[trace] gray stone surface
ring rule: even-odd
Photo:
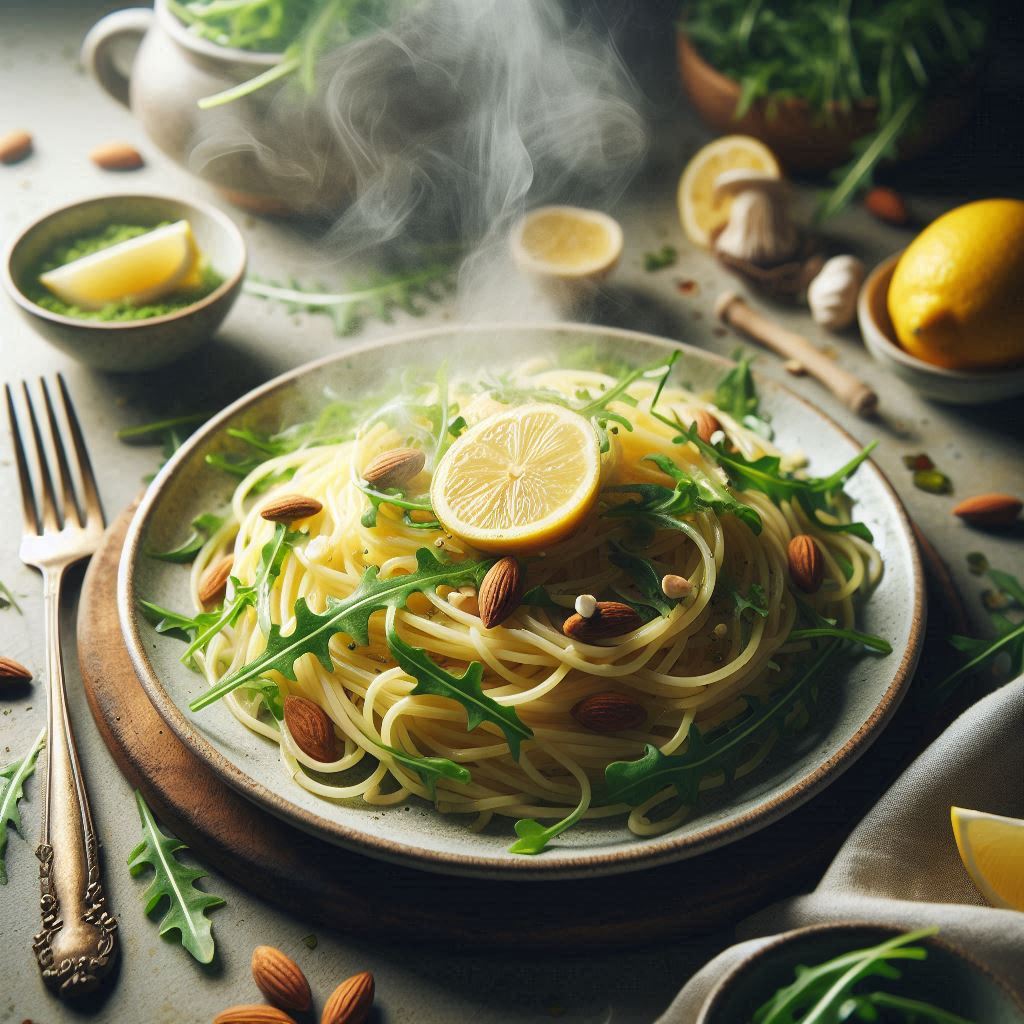
[[[357,935],[330,934],[288,917],[215,875],[204,884],[228,900],[214,915],[219,961],[202,969],[142,916],[141,883],[131,879],[123,865],[139,834],[130,791],[100,740],[82,696],[72,658],[68,676],[73,715],[101,834],[110,896],[122,928],[124,962],[109,998],[88,1012],[64,1008],[43,991],[29,948],[37,920],[37,874],[31,844],[13,836],[6,852],[11,881],[0,893],[0,927],[4,948],[0,990],[0,1021],[69,1021],[88,1016],[106,1021],[201,1022],[229,1004],[255,999],[247,965],[253,945],[270,942],[296,956],[322,999],[344,975],[367,967],[377,974],[380,1021],[518,1021],[641,1022],[652,1020],[691,973],[729,939],[723,934],[623,955],[530,956],[528,934],[518,956],[486,956],[436,948],[370,945]],[[77,69],[75,55],[85,29],[112,4],[0,3],[0,132],[26,126],[36,135],[36,155],[15,167],[0,167],[0,239],[56,204],[106,191],[155,190],[211,198],[204,188],[151,150],[127,112],[115,106]],[[244,296],[214,343],[194,360],[147,378],[94,374],[46,346],[3,298],[0,322],[0,376],[11,381],[62,370],[79,408],[109,513],[126,505],[160,458],[154,449],[124,447],[114,431],[168,412],[213,408],[268,377],[344,345],[324,317],[294,316]],[[854,335],[828,338],[799,311],[781,317],[872,383],[882,396],[883,417],[872,424],[855,419],[810,380],[787,381],[863,441],[880,438],[877,456],[915,517],[951,565],[976,619],[982,620],[978,579],[967,574],[965,553],[983,550],[994,564],[1020,571],[1020,539],[972,534],[948,513],[956,498],[993,489],[1022,490],[1020,402],[965,410],[930,405],[881,372]],[[648,330],[728,353],[737,339],[714,332],[710,307],[726,280],[705,254],[691,251],[681,237],[674,207],[675,180],[687,156],[704,137],[694,126],[671,122],[661,132],[655,170],[639,183],[617,212],[626,227],[626,252],[599,315],[605,322]],[[0,611],[0,651],[40,671],[43,652],[40,581],[16,559],[19,520],[9,437],[0,431],[0,578],[15,592],[26,613]],[[316,266],[307,242],[296,229],[241,217],[256,273],[342,279],[344,268]],[[829,226],[837,251],[854,251],[873,263],[905,243],[908,236],[852,210]],[[0,761],[12,760],[27,748],[45,716],[40,685],[29,696],[3,702],[0,712]],[[86,157],[93,144],[118,137],[133,141],[147,154],[145,170],[118,176],[95,169]],[[955,496],[930,496],[914,489],[899,457],[925,449],[955,481]],[[642,270],[643,253],[666,240],[681,248],[678,266],[651,276]],[[392,325],[368,324],[364,332],[372,337],[457,316],[452,302],[417,321],[400,312]],[[22,812],[30,839],[38,828],[40,784],[31,780]],[[779,362],[767,354],[758,361],[761,372],[786,379]],[[516,313],[546,315],[541,301],[531,297]],[[919,201],[919,212],[932,215],[953,202]],[[320,943],[311,952],[299,940],[315,929]],[[679,280],[697,281],[696,294],[681,295]],[[68,608],[67,649],[74,643]]]

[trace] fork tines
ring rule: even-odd
[[[42,377],[38,382],[39,399],[34,403],[28,383],[21,383],[22,401],[21,425],[28,424],[24,433],[20,427],[15,392],[9,383],[5,385],[6,404],[21,492],[25,534],[57,532],[67,527],[85,527],[103,522],[103,514],[93,472],[76,413],[62,375],[58,374],[55,383],[48,384]],[[81,487],[76,487],[65,442],[67,436]],[[29,437],[34,451],[35,473],[31,472],[25,439]],[[47,438],[40,426],[41,419],[45,422]],[[51,391],[57,394],[57,401],[52,400]]]

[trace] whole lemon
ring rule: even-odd
[[[923,361],[951,369],[994,368],[1024,361],[1024,200],[994,199],[972,202],[944,214],[925,229],[904,252],[895,269],[888,292],[888,310],[899,340],[907,351]]]

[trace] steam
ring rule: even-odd
[[[267,102],[238,104],[216,110],[192,155],[193,169],[211,168],[224,178],[245,176],[255,192],[282,191],[331,224],[324,241],[337,259],[368,254],[368,250],[405,254],[452,243],[473,255],[463,266],[463,281],[485,277],[500,265],[509,228],[528,208],[550,202],[577,203],[607,208],[621,193],[642,162],[648,144],[640,94],[610,40],[584,23],[570,23],[558,0],[425,0],[405,10],[396,21],[321,58],[316,94],[300,100],[296,83],[289,83]]]

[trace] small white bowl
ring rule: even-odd
[[[873,357],[898,377],[929,399],[952,404],[982,404],[1010,398],[1024,393],[1024,367],[990,370],[957,370],[940,367],[916,358],[900,346],[888,311],[887,300],[888,288],[901,253],[897,252],[877,266],[864,282],[858,298],[857,315],[864,343]]]

